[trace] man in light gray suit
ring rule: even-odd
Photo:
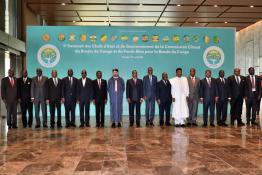
[[[188,102],[189,112],[188,125],[191,126],[197,126],[196,120],[197,120],[198,103],[199,101],[200,83],[200,79],[197,77],[195,75],[196,72],[194,68],[191,68],[190,70],[190,74],[187,78],[189,87],[189,95]]]
[[[43,127],[46,128],[47,128],[47,114],[46,110],[47,90],[47,77],[42,75],[42,70],[39,68],[38,67],[36,71],[37,75],[38,76],[33,77],[31,87],[31,99],[34,104],[35,110],[36,125],[35,128],[39,128],[40,126],[40,119],[39,115],[40,109],[40,104],[41,106],[42,115],[43,121]]]

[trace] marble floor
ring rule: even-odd
[[[176,175],[197,174],[202,175],[217,174],[221,175],[262,174],[262,136],[260,127],[227,127],[203,128],[199,127],[189,128],[181,128],[167,127],[161,128],[157,126],[150,128],[143,127],[139,128],[128,128],[128,118],[125,117],[123,127],[112,129],[108,125],[105,129],[95,128],[95,121],[92,117],[92,127],[81,129],[41,129],[37,130],[33,129],[22,129],[20,122],[20,127],[16,130],[7,130],[5,123],[5,119],[0,119],[1,132],[0,137],[0,175],[11,175],[15,174],[24,175],[67,175],[71,174],[78,175],[101,175],[119,175],[123,174],[136,175]]]

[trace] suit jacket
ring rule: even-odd
[[[200,98],[203,98],[205,102],[206,101],[215,101],[215,97],[217,97],[217,90],[216,79],[212,78],[211,79],[211,87],[209,87],[208,83],[206,79],[207,78],[205,78],[201,80],[200,85]]]
[[[18,100],[19,98],[21,101],[22,102],[30,102],[31,100],[31,88],[32,78],[27,77],[26,82],[23,81],[23,77],[21,77],[17,79],[18,96]]]
[[[238,85],[234,75],[233,75],[229,77],[228,76],[229,87],[232,100],[233,99],[239,98],[237,97],[243,98],[245,93],[244,90],[245,92],[245,77],[241,76],[240,77],[241,80]]]
[[[17,102],[17,81],[15,77],[13,78],[14,80],[14,84],[12,87],[9,77],[6,77],[1,80],[1,95],[2,99],[6,101],[6,103],[10,103]]]
[[[150,83],[149,75],[147,75],[143,77],[143,95],[149,97],[154,97],[156,96],[157,82],[157,77],[154,75],[152,75],[152,86]]]
[[[38,81],[38,77],[36,76],[37,77],[33,77],[31,85],[31,98],[34,98],[34,100],[43,101],[45,101],[47,97],[47,82],[48,78],[46,76],[42,76],[41,81]]]
[[[160,100],[160,103],[171,103],[172,101],[171,89],[171,85],[168,79],[166,85],[163,80],[160,80],[157,85],[157,91],[156,96],[157,100]]]
[[[219,98],[219,100],[228,100],[226,99],[231,98],[229,86],[229,82],[228,79],[224,78],[224,82],[225,80],[224,84],[220,78],[218,78],[216,79],[217,89],[218,94],[217,92],[217,94]]]
[[[63,77],[62,84],[62,98],[66,99],[65,100],[65,103],[74,102],[76,102],[77,98],[77,92],[78,80],[74,77],[72,77],[72,86],[69,80],[69,77],[65,77],[64,79]]]
[[[194,99],[198,100],[199,99],[200,89],[200,79],[197,77],[195,77],[195,85],[194,87],[190,76],[188,77],[187,77],[189,88],[189,99],[192,99],[190,100]]]
[[[256,75],[254,75],[255,79],[255,88],[256,90],[254,94],[252,92],[252,85],[250,76],[247,76],[246,79],[245,93],[245,97],[249,98],[248,99],[254,96],[255,94],[255,96],[258,100],[259,95],[260,97],[261,91],[261,87],[260,78]]]
[[[97,101],[104,102],[105,102],[106,99],[107,101],[107,81],[103,79],[101,79],[101,85],[100,89],[97,81],[99,80],[96,79],[94,80],[93,81],[93,85],[94,91],[93,89],[94,95],[93,93],[93,98],[97,103]]]
[[[143,99],[143,83],[141,79],[137,79],[135,84],[134,79],[129,79],[128,81],[127,79],[126,88],[126,98],[130,98],[130,100],[135,101],[137,101],[141,99],[142,97]]]
[[[82,78],[81,77],[78,81],[78,88],[77,95],[77,99],[82,102],[85,101],[89,101],[93,100],[93,84],[91,79],[87,78],[86,77],[85,87],[82,82]]]
[[[57,77],[57,82],[58,80],[56,87],[54,81],[53,82],[53,78],[49,78],[47,84],[47,99],[51,101],[61,101],[62,95],[62,80],[58,78]]]

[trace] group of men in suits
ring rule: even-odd
[[[110,99],[112,127],[115,127],[115,121],[121,128],[120,119],[115,120],[116,116],[122,115],[122,100],[118,98],[124,98],[121,94],[125,89],[122,78],[119,77],[117,69],[113,69],[113,75],[108,83],[102,77],[102,71],[97,71],[95,80],[88,79],[86,70],[82,70],[80,79],[74,78],[72,69],[68,69],[67,76],[62,79],[58,78],[56,70],[53,70],[49,79],[42,75],[42,71],[39,67],[36,71],[36,76],[32,78],[28,77],[27,71],[24,70],[21,77],[17,79],[14,76],[14,71],[11,67],[8,72],[8,76],[2,79],[1,84],[1,95],[7,110],[7,124],[9,128],[17,128],[17,104],[20,103],[22,116],[23,128],[31,127],[33,122],[33,104],[35,111],[35,118],[36,128],[40,127],[41,122],[39,114],[41,107],[42,115],[42,124],[45,129],[47,126],[47,105],[49,105],[50,111],[50,127],[54,128],[56,123],[58,129],[62,127],[61,116],[61,104],[65,105],[65,114],[66,128],[75,127],[75,114],[76,104],[79,103],[80,113],[80,127],[90,127],[90,104],[93,102],[96,108],[96,127],[104,127],[105,106],[107,102],[107,92],[110,96]],[[203,127],[206,127],[208,123],[208,116],[210,116],[210,126],[215,127],[215,107],[216,109],[217,125],[222,126],[226,126],[228,102],[231,106],[230,113],[232,126],[236,119],[238,127],[244,125],[241,118],[242,112],[243,99],[246,103],[246,110],[247,124],[257,125],[256,120],[256,115],[260,107],[259,103],[261,96],[261,81],[259,77],[255,75],[254,67],[250,67],[248,71],[249,75],[245,77],[240,75],[240,69],[236,68],[233,75],[225,79],[225,72],[220,69],[218,78],[213,78],[210,70],[205,70],[205,77],[201,81],[196,75],[196,70],[192,67],[187,78],[188,90],[187,103],[188,113],[187,124],[190,126],[197,126],[197,117],[199,101],[203,103]],[[141,79],[138,78],[138,72],[133,69],[131,79],[127,80],[126,85],[126,96],[129,106],[129,110],[130,128],[136,123],[136,127],[140,127],[141,113],[141,103],[145,100],[145,110],[146,126],[154,126],[155,106],[155,100],[159,107],[159,122],[160,126],[171,126],[170,117],[170,112],[172,105],[175,101],[171,91],[172,85],[169,80],[166,72],[162,73],[162,78],[159,82],[153,72],[153,67],[147,69],[148,74]],[[57,122],[55,122],[55,114],[57,114]],[[164,112],[167,117],[164,122]],[[113,103],[120,103],[115,106]],[[179,124],[178,126],[185,126]]]

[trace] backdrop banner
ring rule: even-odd
[[[211,69],[213,77],[218,77],[218,70],[224,69],[226,76],[233,73],[235,54],[235,29],[231,28],[210,28],[164,27],[121,27],[75,26],[29,26],[27,29],[27,40],[26,44],[27,50],[27,67],[30,76],[35,76],[37,67],[43,68],[43,74],[49,77],[51,76],[51,70],[56,69],[60,78],[66,76],[68,67],[74,69],[74,77],[81,78],[81,69],[86,69],[88,78],[94,79],[97,70],[103,71],[103,78],[107,80],[111,77],[113,68],[118,68],[120,76],[124,78],[125,81],[131,77],[131,70],[138,70],[138,77],[142,79],[147,73],[147,67],[153,67],[154,73],[160,81],[162,72],[167,72],[170,79],[174,77],[176,68],[180,66],[183,70],[183,75],[188,76],[190,67],[195,68],[198,77],[203,78],[205,69]],[[126,100],[124,100],[124,114],[128,116],[128,106]],[[94,109],[94,105],[91,106],[91,116],[95,115]],[[109,113],[109,104],[107,104],[106,111],[107,116]],[[144,115],[144,108],[145,104],[143,102],[141,111]],[[156,107],[156,114],[158,114],[158,107]],[[80,113],[77,107],[76,112]],[[202,109],[199,109],[200,113],[202,113]]]

